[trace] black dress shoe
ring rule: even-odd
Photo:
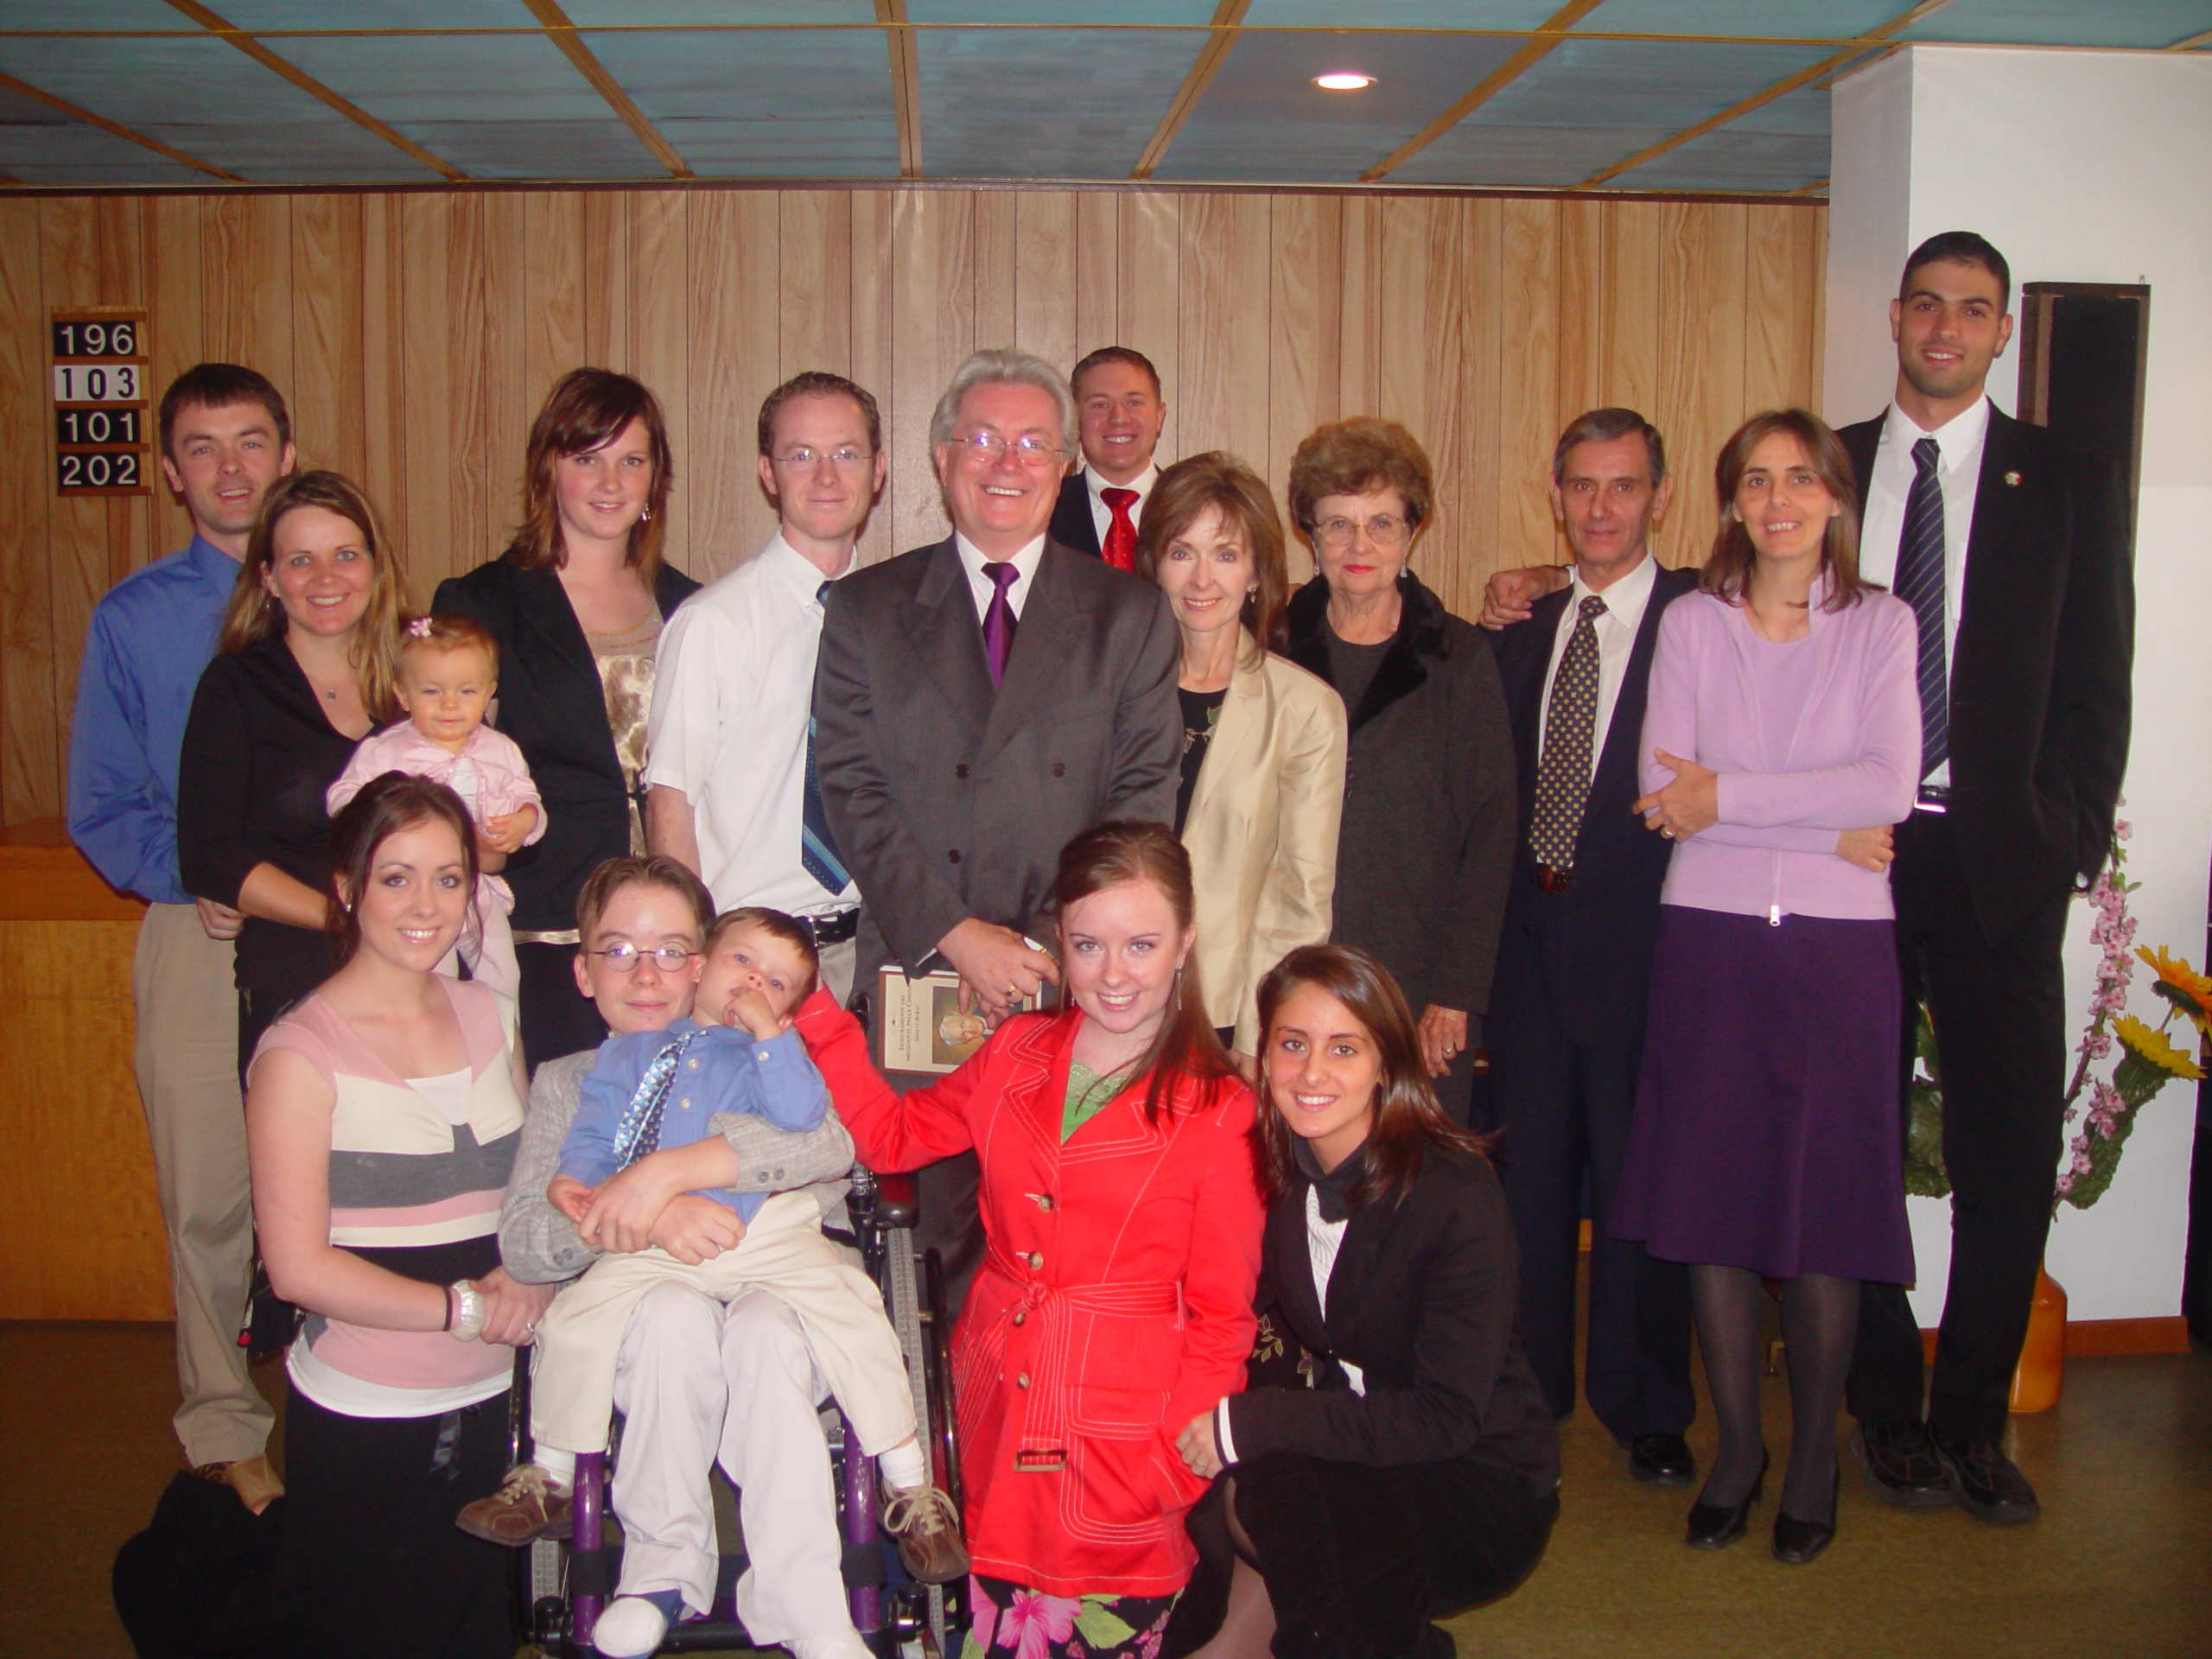
[[[1830,1497],[1825,1518],[1818,1520],[1802,1520],[1778,1508],[1773,1525],[1772,1552],[1777,1559],[1788,1564],[1801,1565],[1811,1562],[1827,1548],[1835,1535],[1835,1521],[1840,1471],[1832,1479]]]
[[[2039,1516],[2039,1504],[2032,1487],[2020,1470],[1993,1440],[1967,1438],[1931,1427],[1929,1439],[1948,1478],[1952,1493],[1958,1503],[1978,1519],[1999,1525],[2030,1522]]]
[[[1854,1430],[1849,1444],[1870,1491],[1885,1502],[1910,1510],[1945,1506],[1953,1500],[1952,1482],[1920,1421],[1861,1422]]]
[[[1744,1499],[1733,1505],[1710,1504],[1701,1501],[1694,1503],[1688,1517],[1685,1541],[1691,1548],[1710,1550],[1721,1549],[1740,1540],[1746,1532],[1749,1512],[1761,1497],[1768,1461],[1764,1452],[1759,1474]]]
[[[1649,1433],[1633,1437],[1629,1446],[1629,1466],[1630,1474],[1640,1482],[1665,1486],[1685,1486],[1695,1478],[1694,1460],[1683,1436],[1673,1433]]]

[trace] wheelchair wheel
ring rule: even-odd
[[[888,1313],[905,1357],[927,1477],[942,1486],[958,1508],[962,1501],[956,1436],[952,1423],[948,1320],[944,1318],[941,1276],[934,1250],[925,1259],[917,1254],[911,1229],[892,1228],[883,1231],[881,1274]],[[900,1630],[900,1648],[937,1659],[952,1659],[964,1624],[965,1586],[911,1586],[920,1607],[911,1633]]]

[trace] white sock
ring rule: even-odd
[[[923,1484],[927,1472],[925,1457],[918,1440],[912,1440],[879,1454],[877,1461],[882,1478],[895,1491],[911,1491]]]
[[[658,1648],[669,1627],[670,1618],[662,1608],[643,1596],[619,1596],[606,1607],[594,1628],[593,1641],[596,1649],[608,1659],[646,1659]]]
[[[534,1448],[531,1461],[549,1476],[563,1493],[573,1491],[576,1452],[539,1445]]]

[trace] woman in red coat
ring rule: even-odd
[[[1077,836],[1063,851],[1055,887],[1068,1007],[1007,1020],[976,1055],[942,1082],[899,1097],[873,1071],[857,1025],[818,998],[799,1021],[864,1162],[879,1170],[905,1171],[972,1147],[979,1154],[987,1255],[957,1325],[952,1350],[975,1593],[967,1656],[1151,1655],[1196,1559],[1182,1521],[1207,1485],[1185,1468],[1174,1437],[1192,1417],[1240,1386],[1256,1324],[1252,1310],[1262,1215],[1249,1141],[1254,1099],[1214,1038],[1188,957],[1194,938],[1188,855],[1163,825],[1109,823]]]

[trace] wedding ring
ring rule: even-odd
[[[1661,832],[1662,837],[1671,841],[1674,837],[1674,830],[1669,827],[1662,827]]]

